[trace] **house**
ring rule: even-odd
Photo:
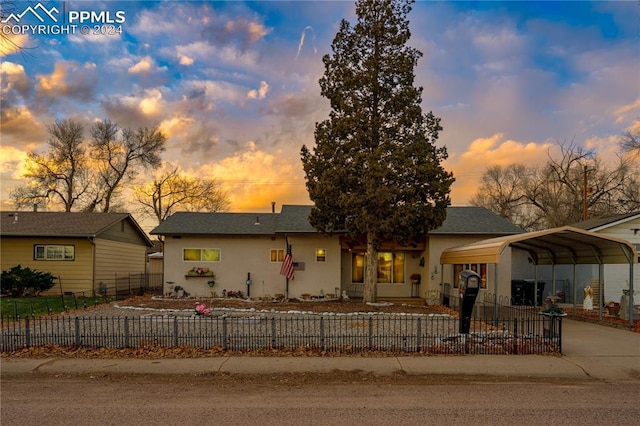
[[[147,248],[154,245],[130,214],[122,213],[23,212],[0,212],[0,239],[1,251],[0,264],[3,271],[19,264],[38,271],[49,272],[59,278],[59,283],[51,292],[99,292],[101,283],[110,287],[114,286],[116,277],[145,272]]]
[[[364,279],[364,263],[365,241],[338,234],[328,236],[319,232],[310,225],[308,219],[312,206],[304,205],[284,205],[279,213],[274,212],[261,214],[239,213],[201,213],[179,212],[171,216],[150,233],[164,237],[164,266],[165,294],[177,285],[193,296],[221,295],[225,291],[240,291],[251,297],[274,296],[280,294],[293,298],[308,294],[314,296],[338,295],[345,291],[352,295],[361,295]],[[519,234],[522,230],[486,209],[478,207],[448,207],[447,218],[441,227],[430,232],[427,238],[407,246],[400,246],[394,243],[383,244],[378,253],[378,298],[423,297],[432,291],[441,291],[443,279],[439,261],[440,253],[446,248],[496,236]],[[289,281],[280,273],[289,243],[294,264],[294,277]],[[475,268],[486,277],[487,270],[479,264],[460,266]],[[453,271],[447,280],[453,281]]]

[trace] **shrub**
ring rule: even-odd
[[[54,285],[54,281],[55,277],[49,272],[42,272],[34,270],[28,267],[21,267],[21,265],[17,265],[1,273],[0,280],[1,289],[3,294],[7,294],[13,297],[36,296],[42,292],[51,289]]]

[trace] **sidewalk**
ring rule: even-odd
[[[563,356],[519,355],[493,355],[367,358],[349,357],[324,358],[318,357],[244,357],[240,356],[186,359],[46,359],[2,358],[0,365],[2,375],[39,373],[126,374],[196,374],[218,372],[233,374],[324,373],[336,370],[370,372],[377,375],[391,375],[400,372],[410,375],[463,375],[526,378],[562,378],[579,380],[640,381],[640,334],[583,322],[564,320],[563,325]]]

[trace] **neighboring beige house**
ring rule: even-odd
[[[3,271],[19,264],[36,270],[51,273],[60,280],[50,292],[99,292],[101,282],[112,288],[116,277],[134,273],[145,273],[146,257],[147,248],[153,246],[150,240],[131,215],[124,213],[79,213],[57,212],[0,212],[0,264]]]
[[[618,238],[629,241],[640,253],[640,211],[631,213],[615,215],[598,219],[591,219],[577,223],[572,226],[606,236]],[[629,269],[628,265],[619,265],[611,264],[609,265],[604,265],[603,278],[604,286],[603,290],[604,296],[604,301],[614,301],[619,302],[623,294],[623,290],[629,289]],[[636,263],[634,266],[633,280],[635,289],[640,288],[640,264]],[[596,266],[590,270],[585,271],[586,275],[582,277],[582,282],[583,286],[588,283],[588,275],[598,277],[599,272]]]
[[[280,213],[197,213],[181,212],[174,214],[150,233],[164,237],[164,267],[165,293],[179,285],[192,296],[211,296],[214,292],[221,296],[223,290],[249,292],[251,297],[283,295],[294,298],[306,293],[314,296],[340,294],[345,290],[351,295],[361,295],[364,276],[364,241],[348,238],[344,235],[327,236],[318,232],[309,224],[308,219],[312,206],[284,205]],[[424,297],[432,291],[440,292],[443,282],[453,282],[454,271],[448,271],[446,277],[441,276],[440,255],[445,248],[461,245],[488,238],[521,233],[521,229],[484,208],[476,207],[448,207],[446,220],[440,228],[431,231],[426,239],[410,246],[382,245],[378,255],[378,294],[379,298]],[[286,252],[286,240],[291,245],[295,277],[288,282],[280,272]],[[457,267],[477,269],[485,283],[488,278],[486,267],[478,264]],[[248,278],[252,281],[249,288],[246,283]],[[421,277],[417,280],[411,278],[416,275]],[[194,269],[203,273],[197,274]]]

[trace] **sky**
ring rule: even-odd
[[[158,126],[169,137],[163,160],[194,176],[215,178],[229,194],[232,212],[270,212],[272,204],[310,204],[300,157],[301,145],[314,146],[314,124],[327,118],[331,106],[321,95],[318,82],[324,71],[322,56],[331,53],[331,43],[343,18],[355,24],[355,1],[257,1],[253,2],[139,1],[18,1],[14,12],[27,12],[8,20],[3,28],[12,41],[27,48],[19,53],[3,40],[0,70],[1,80],[0,208],[10,211],[9,192],[22,182],[26,154],[46,149],[47,125],[58,119],[71,118],[88,123],[107,118],[124,127]],[[412,34],[409,44],[424,53],[415,70],[415,85],[424,87],[422,109],[440,116],[443,129],[437,145],[447,147],[449,157],[442,165],[456,176],[451,193],[452,205],[468,205],[486,167],[513,163],[542,164],[561,142],[596,150],[606,159],[614,159],[620,134],[640,127],[640,5],[636,0],[627,2],[416,1],[408,17]],[[22,26],[39,24],[43,31]]]

